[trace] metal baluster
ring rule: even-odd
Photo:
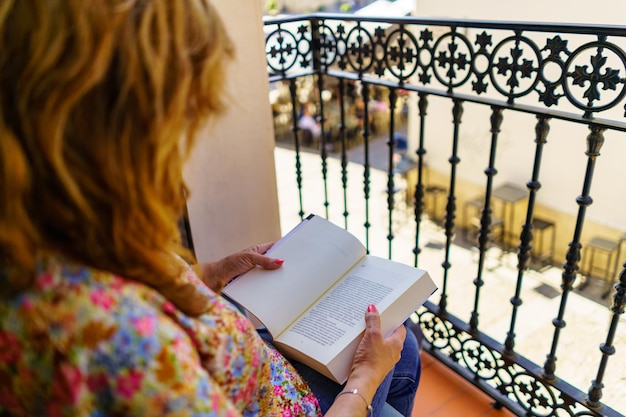
[[[295,151],[295,159],[296,177],[299,200],[299,209],[300,207],[299,216],[302,221],[304,218],[303,198],[302,189],[302,167],[300,157],[300,130],[298,126],[297,101],[297,88],[295,79],[289,79],[290,87],[289,85],[292,113],[292,127]]]
[[[485,203],[482,211],[480,224],[478,241],[479,245],[479,255],[477,277],[473,282],[476,288],[474,302],[474,307],[469,322],[471,331],[476,331],[478,328],[478,306],[480,295],[480,289],[484,283],[482,278],[487,247],[490,239],[492,218],[491,217],[491,197],[493,186],[493,178],[497,173],[495,165],[497,142],[503,118],[502,113],[502,108],[496,107],[492,107],[491,124],[491,141],[489,161],[489,165],[485,172],[487,179],[485,194]]]
[[[328,181],[327,176],[328,170],[325,128],[325,123],[324,104],[322,95],[324,87],[323,72],[322,68],[320,46],[321,42],[320,27],[320,21],[317,19],[311,19],[311,27],[313,64],[314,70],[317,76],[317,83],[319,110],[320,120],[319,118],[321,136],[320,139],[320,149],[322,176],[324,191],[324,197],[325,217],[329,219]]]
[[[446,245],[445,246],[445,259],[442,265],[444,269],[442,292],[439,305],[441,312],[445,312],[447,305],[447,289],[448,273],[451,266],[450,261],[450,249],[454,235],[454,229],[455,225],[454,220],[456,216],[456,198],[455,194],[456,176],[456,167],[460,160],[458,156],[458,149],[459,129],[463,112],[463,101],[454,98],[454,104],[452,113],[453,117],[454,129],[453,138],[452,155],[449,159],[451,167],[449,193],[446,207],[445,224]]]
[[[324,201],[325,213],[327,220],[329,217],[329,210],[328,187],[328,165],[327,161],[328,157],[326,142],[325,126],[324,101],[322,95],[324,84],[323,75],[320,71],[317,76],[317,82],[319,106],[319,112],[321,116],[319,121],[321,129],[320,150],[322,173],[322,177],[324,192]]]
[[[388,196],[387,200],[388,206],[388,233],[387,237],[388,243],[388,256],[390,260],[392,257],[392,241],[394,237],[393,230],[393,212],[395,205],[394,197],[395,193],[394,174],[395,169],[394,164],[395,138],[395,110],[397,102],[397,95],[395,89],[390,89],[389,96],[389,111],[390,115],[389,126],[389,137],[387,144],[389,149],[388,156],[388,175],[387,190]]]
[[[348,160],[347,155],[346,132],[345,117],[345,83],[343,78],[339,78],[339,95],[340,121],[339,134],[341,145],[341,178],[343,191],[344,207],[343,215],[344,219],[344,226],[346,230],[348,227],[348,214],[349,216],[347,201],[348,203],[347,194],[347,184],[348,180],[347,171]]]
[[[611,309],[612,313],[611,323],[609,329],[605,343],[600,345],[600,350],[602,353],[602,357],[596,377],[593,381],[589,389],[587,401],[590,407],[598,407],[601,405],[600,400],[602,398],[603,378],[608,362],[609,356],[614,355],[616,350],[613,344],[617,328],[619,323],[620,315],[624,314],[624,307],[626,304],[626,263],[624,263],[619,282],[615,286],[616,291]]]
[[[418,105],[420,122],[419,139],[419,145],[416,151],[418,167],[417,168],[417,183],[415,187],[414,204],[414,212],[416,224],[415,246],[413,250],[415,257],[413,266],[418,267],[418,258],[421,251],[419,245],[420,229],[424,205],[424,186],[423,181],[424,155],[426,154],[426,150],[424,146],[425,130],[425,124],[427,112],[428,100],[428,95],[420,91]]]
[[[550,118],[542,116],[538,116],[538,121],[535,127],[536,137],[535,141],[536,145],[535,155],[532,175],[532,179],[526,184],[530,191],[525,224],[523,225],[520,240],[518,256],[518,273],[515,294],[510,301],[513,306],[509,331],[508,331],[504,346],[504,354],[513,354],[515,342],[515,330],[518,308],[522,305],[522,301],[520,297],[524,273],[528,269],[532,247],[533,235],[532,230],[533,228],[532,223],[535,203],[536,193],[540,188],[539,176],[542,157],[543,148],[547,141],[547,136],[550,128],[549,124]]]
[[[370,93],[368,84],[363,83],[361,92],[364,103],[363,128],[362,132],[364,149],[364,188],[365,210],[365,221],[364,225],[365,229],[365,245],[369,254],[369,229],[371,225],[369,222],[369,210],[370,188],[370,167],[369,144],[370,129],[369,126],[369,95]]]
[[[589,125],[591,132],[587,137],[587,149],[586,154],[588,158],[582,193],[576,200],[579,207],[578,214],[573,239],[569,244],[569,249],[566,255],[566,262],[563,264],[564,270],[562,274],[562,283],[561,287],[563,291],[560,304],[558,315],[553,321],[555,328],[551,349],[544,366],[544,376],[550,380],[555,379],[556,359],[556,351],[561,330],[567,325],[563,319],[569,294],[573,288],[573,283],[576,277],[576,272],[579,268],[578,263],[580,259],[580,251],[582,246],[580,240],[584,223],[587,206],[591,205],[593,201],[589,194],[591,186],[596,160],[604,141],[603,131],[606,129],[595,125]]]

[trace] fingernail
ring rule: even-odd
[[[274,262],[278,265],[282,265],[284,263],[284,259],[275,259]]]
[[[374,304],[370,304],[367,309],[368,312],[376,312],[377,310],[375,305]]]

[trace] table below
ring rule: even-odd
[[[514,236],[513,223],[515,220],[515,210],[518,203],[526,199],[528,195],[528,190],[511,183],[507,183],[495,188],[492,193],[492,197],[494,200],[498,200],[502,203],[501,218],[504,221],[502,233],[502,243],[505,247],[518,238],[518,236]]]

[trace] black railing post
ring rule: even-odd
[[[539,179],[543,148],[547,141],[547,136],[549,132],[549,124],[550,118],[542,116],[537,116],[538,121],[535,127],[536,137],[535,141],[536,146],[532,178],[527,184],[530,191],[525,224],[523,225],[520,240],[518,258],[518,273],[515,294],[510,301],[513,306],[511,317],[509,330],[506,337],[504,353],[508,355],[513,354],[515,342],[515,334],[516,320],[519,307],[522,305],[521,292],[524,273],[528,268],[532,246],[533,235],[532,232],[532,223],[534,212],[536,193],[541,186]]]
[[[348,230],[348,214],[349,216],[347,192],[348,184],[347,167],[348,163],[347,152],[346,136],[345,113],[345,82],[343,78],[339,78],[339,99],[340,121],[339,134],[341,146],[341,179],[343,192],[344,208],[343,214],[344,220],[344,228]]]
[[[491,124],[491,140],[489,160],[489,164],[485,171],[487,178],[487,182],[485,192],[485,202],[481,217],[478,240],[479,248],[479,256],[477,276],[473,283],[476,287],[474,301],[474,307],[469,321],[470,327],[470,331],[477,331],[478,327],[478,307],[480,295],[480,289],[484,283],[483,278],[483,273],[485,258],[490,240],[492,218],[491,217],[491,197],[493,186],[493,178],[497,173],[495,166],[496,151],[499,133],[503,118],[502,112],[502,108],[496,107],[492,107]]]
[[[414,256],[414,266],[418,267],[418,258],[421,251],[419,244],[420,244],[420,229],[424,205],[424,178],[423,174],[424,168],[424,157],[426,153],[426,150],[424,146],[425,136],[425,125],[428,103],[428,95],[420,91],[418,104],[420,124],[419,125],[419,144],[416,151],[417,159],[417,182],[415,187],[414,200],[414,212],[416,224],[416,229],[415,246],[413,250]]]
[[[365,221],[364,225],[365,229],[365,245],[369,253],[369,233],[371,225],[369,221],[370,185],[370,168],[371,170],[370,161],[369,138],[370,134],[369,117],[369,104],[370,94],[369,85],[366,83],[362,83],[362,87],[363,111],[363,128],[362,132],[364,152],[364,177],[363,181],[364,187],[365,209]]]
[[[599,346],[602,353],[602,357],[596,377],[592,382],[588,395],[587,402],[592,407],[601,407],[600,400],[602,397],[602,390],[604,386],[603,381],[604,374],[607,366],[609,357],[615,354],[616,349],[613,345],[618,324],[619,324],[620,315],[624,314],[624,307],[626,304],[626,263],[624,263],[619,282],[615,286],[616,291],[611,309],[612,315],[608,333],[605,342]]]
[[[395,112],[397,101],[397,94],[395,89],[390,89],[389,96],[389,137],[387,142],[388,148],[388,172],[387,191],[388,197],[387,201],[388,209],[388,233],[387,237],[388,243],[388,256],[390,260],[392,257],[392,241],[394,237],[393,230],[393,215],[395,204],[395,187],[394,174],[395,168],[394,164],[395,142]]]
[[[323,94],[324,86],[323,72],[321,58],[321,47],[320,20],[315,18],[311,20],[311,48],[313,59],[313,68],[316,75],[319,109],[319,116],[318,120],[320,125],[320,150],[322,177],[324,188],[324,197],[325,217],[329,219],[328,179],[327,176],[328,172],[327,151],[325,129],[326,131]]]
[[[442,312],[445,312],[447,307],[447,294],[448,274],[451,266],[450,259],[450,251],[455,231],[456,205],[456,172],[457,166],[460,161],[458,154],[458,148],[460,125],[463,112],[463,102],[455,98],[452,112],[454,128],[452,150],[452,154],[449,160],[451,166],[449,191],[446,208],[445,223],[445,234],[446,238],[445,251],[445,259],[442,265],[444,272],[442,291],[439,306]]]
[[[562,274],[562,293],[558,316],[552,321],[555,328],[551,349],[544,366],[544,376],[549,380],[555,379],[556,361],[556,352],[561,331],[566,325],[564,320],[564,316],[569,294],[573,288],[573,283],[576,277],[576,272],[579,268],[578,263],[580,259],[580,251],[582,246],[580,242],[587,207],[592,204],[593,200],[590,196],[590,192],[593,175],[595,167],[596,159],[600,154],[599,152],[604,142],[604,138],[603,133],[605,129],[594,125],[589,125],[591,132],[587,137],[587,149],[586,154],[588,158],[582,193],[576,200],[579,208],[573,239],[570,243],[568,252],[566,256],[566,261],[563,265],[564,271]]]
[[[300,156],[300,130],[298,126],[297,95],[297,89],[296,80],[292,78],[289,81],[289,86],[292,115],[292,127],[295,152],[295,160],[296,178],[299,200],[299,216],[302,221],[304,218],[304,213],[302,187],[302,168]]]

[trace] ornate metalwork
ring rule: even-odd
[[[285,29],[280,24],[266,36],[266,54],[268,69],[270,73],[275,73],[284,75],[298,64],[301,68],[305,68],[312,64],[310,41],[310,37],[305,36],[309,33],[308,25],[301,24],[298,28],[296,35],[289,30]]]
[[[436,79],[442,84],[447,86],[449,92],[465,83],[471,76],[471,68],[470,63],[473,62],[473,52],[468,39],[464,36],[460,36],[454,31],[443,35],[436,40],[432,49],[433,63],[438,64],[432,66],[432,71]]]
[[[626,55],[618,43],[609,40],[609,35],[623,41],[624,28],[593,28],[552,25],[512,24],[493,25],[487,31],[484,24],[464,20],[434,21],[410,18],[389,22],[343,15],[313,17],[319,36],[313,48],[312,24],[306,21],[293,22],[288,19],[267,23],[266,50],[269,74],[283,75],[289,72],[312,70],[315,59],[323,72],[346,71],[357,74],[359,78],[371,77],[384,79],[404,88],[418,91],[427,86],[432,94],[447,95],[452,93],[469,94],[464,100],[488,103],[500,99],[502,106],[529,105],[561,112],[566,118],[572,118],[572,111],[582,111],[581,117],[587,120],[622,105],[626,111]],[[620,129],[626,130],[625,120],[620,120]],[[319,57],[312,56],[315,49]]]
[[[597,417],[610,415],[617,417],[617,413],[605,410],[595,410],[580,401],[580,395],[574,395],[570,386],[559,380],[547,380],[537,373],[530,363],[522,363],[502,354],[499,350],[500,344],[483,335],[476,335],[452,316],[446,315],[446,319],[442,318],[440,310],[430,302],[424,307],[418,311],[419,322],[423,330],[426,341],[424,348],[440,360],[450,366],[463,369],[470,374],[474,384],[493,398],[500,406],[504,405],[518,415],[542,417],[553,416],[593,416]]]

